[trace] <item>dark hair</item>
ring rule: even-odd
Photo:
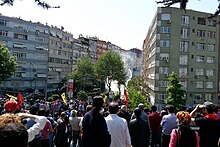
[[[152,112],[156,112],[157,110],[157,108],[154,104],[151,108]]]
[[[211,114],[215,112],[215,109],[209,108],[205,108],[209,114]]]
[[[92,109],[92,105],[87,105],[86,108],[86,112],[90,111]]]
[[[38,115],[41,116],[45,116],[45,110],[44,109],[40,109],[38,112]]]
[[[175,107],[173,105],[169,105],[165,108],[167,109],[169,113],[174,113],[175,111]]]
[[[93,105],[92,103],[93,107],[96,107],[96,109],[99,109],[103,106],[104,102],[102,97],[100,96],[95,96],[93,99]]]
[[[39,107],[37,107],[33,105],[34,106],[31,106],[29,111],[30,113],[31,114],[36,115],[39,109],[37,108]]]
[[[28,143],[28,133],[25,127],[24,126],[24,125],[16,123],[9,123],[5,125],[3,126],[5,127],[0,128],[0,142],[1,146],[10,147],[17,147],[15,146],[23,147],[27,147]]]
[[[119,107],[118,103],[114,102],[111,102],[109,105],[109,113],[112,114],[116,114],[118,112],[119,108]]]

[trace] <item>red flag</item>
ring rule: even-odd
[[[18,92],[17,101],[17,106],[15,106],[19,109],[24,101],[23,97],[22,96],[21,92]]]
[[[128,106],[128,97],[127,92],[125,86],[124,88],[124,94],[125,98],[126,106]]]

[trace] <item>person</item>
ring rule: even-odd
[[[41,147],[41,131],[37,134],[36,134],[33,140],[29,142],[29,147]],[[35,123],[36,125],[36,123],[33,119],[27,118],[26,121],[26,127],[27,129],[31,128]],[[29,110],[29,113],[33,115],[37,115],[37,113],[39,109],[39,108],[34,105],[32,105]]]
[[[27,147],[29,142],[33,140],[36,134],[38,134],[44,127],[46,123],[46,118],[44,117],[34,115],[23,113],[14,114],[10,113],[7,113],[0,116],[0,142],[1,146],[14,147],[19,145],[19,147]],[[26,130],[25,126],[21,123],[24,118],[30,118],[36,121],[36,125],[35,123],[31,128],[27,129]]]
[[[130,135],[129,132],[127,122],[125,119],[118,116],[117,113],[119,110],[119,108],[118,103],[114,102],[110,102],[109,105],[108,109],[110,114],[105,118],[107,125],[108,131],[110,132],[111,138],[111,143],[110,147],[119,147],[117,146],[124,147],[130,147],[131,145]]]
[[[150,125],[152,133],[151,138],[150,146],[153,147],[157,147],[157,144],[160,147],[161,145],[161,128],[160,124],[162,117],[160,115],[157,111],[157,108],[154,104],[151,108],[152,113],[148,115],[149,117]]]
[[[56,129],[54,140],[54,142],[56,146],[57,147],[67,147],[69,146],[68,141],[68,128],[66,120],[67,120],[66,117],[67,117],[65,112],[61,112],[60,118],[57,121],[58,125]]]
[[[47,119],[46,123],[42,131],[41,132],[41,147],[49,147],[50,143],[49,142],[49,133],[52,132],[52,127],[51,122]],[[38,115],[41,116],[45,116],[45,109],[41,109],[38,111]]]
[[[190,114],[192,118],[192,123],[195,123],[199,128],[200,143],[200,147],[218,147],[218,144],[220,136],[220,121],[218,117],[214,112],[215,112],[215,106],[212,102],[208,101],[207,101],[203,103],[203,105],[198,104],[195,108]],[[204,108],[204,117],[196,118],[194,118],[195,114],[195,112],[199,109],[201,109]]]
[[[126,119],[127,123],[128,124],[129,124],[131,117],[131,116],[127,111],[127,106],[125,105],[121,105],[121,107],[118,113],[118,116],[123,118]]]
[[[77,117],[77,111],[75,110],[71,110],[71,114],[70,115],[69,120],[72,130],[72,131],[73,147],[76,147],[77,143],[77,140],[79,145],[80,141],[80,126],[79,126],[81,119],[80,117]]]
[[[177,128],[177,120],[176,122],[177,118],[175,114],[174,115],[175,109],[176,108],[172,105],[168,105],[167,107],[166,105],[167,112],[168,110],[168,115],[165,115],[163,116],[160,124],[162,128],[161,146],[163,147],[167,147],[169,146],[170,138],[171,131],[175,128]]]
[[[141,112],[140,118],[144,120],[145,120],[149,127],[150,128],[150,123],[148,115],[144,112],[144,109],[145,107],[143,103],[139,103],[141,104],[138,104],[138,108],[142,111]],[[131,117],[131,120],[135,119],[135,117],[134,112]],[[151,131],[152,130],[150,130],[150,131]]]
[[[177,129],[173,129],[171,133],[171,138],[169,143],[169,147],[177,147],[175,146],[182,147],[199,147],[199,138],[198,133],[192,130],[189,125],[191,122],[191,118],[189,113],[184,111],[180,111],[176,114],[178,123],[178,127]]]
[[[109,134],[106,122],[104,118],[100,113],[100,111],[104,103],[103,98],[100,96],[95,96],[93,99],[93,104],[92,102],[93,107],[92,110],[91,110],[84,115],[82,123],[83,134],[82,137],[82,143],[83,147],[109,147],[111,143],[111,135]]]
[[[131,120],[129,124],[129,131],[131,139],[131,143],[132,147],[149,147],[150,134],[150,130],[149,126],[146,121],[141,118],[141,114],[142,110],[138,108],[135,108],[134,113],[135,119]]]

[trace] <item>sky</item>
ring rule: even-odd
[[[70,32],[76,39],[81,33],[84,37],[89,36],[95,36],[102,40],[109,41],[114,44],[124,49],[138,48],[142,50],[143,41],[145,38],[152,19],[156,13],[157,7],[162,6],[156,4],[155,0],[41,0],[57,7],[59,4],[60,8],[58,9],[44,9],[36,5],[35,0],[15,0],[14,6],[7,6],[9,5],[0,6],[0,14],[11,17],[19,17],[22,19],[27,21],[38,22],[59,27],[63,26],[65,31]],[[187,9],[197,10],[204,12],[213,13],[216,11],[218,4],[218,0],[189,0],[187,5]],[[179,4],[175,4],[174,7],[179,7]]]

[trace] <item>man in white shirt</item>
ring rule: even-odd
[[[105,118],[107,125],[108,131],[110,132],[111,136],[111,143],[110,147],[131,147],[131,143],[130,136],[126,120],[125,119],[118,116],[117,113],[119,109],[118,103],[114,102],[111,102],[109,105],[109,112],[110,114]]]

